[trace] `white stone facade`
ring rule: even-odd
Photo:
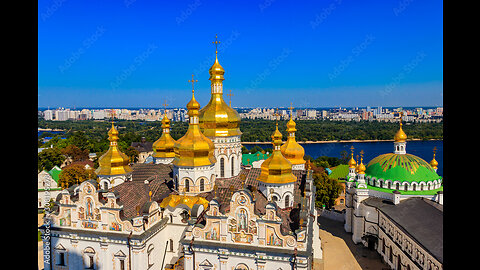
[[[190,195],[194,195],[199,193],[212,191],[214,186],[216,177],[215,172],[215,164],[211,164],[211,165],[195,167],[187,167],[173,166],[174,183],[176,188],[180,194]]]
[[[239,174],[241,170],[242,154],[241,147],[242,149],[241,140],[240,136],[233,136],[229,137],[209,137],[215,145],[215,149],[214,154],[217,161],[215,165],[215,173],[218,178],[229,178],[235,176]]]
[[[269,201],[275,201],[280,208],[287,208],[293,206],[293,201],[294,183],[280,184],[274,184],[264,183],[259,180],[258,186],[258,190],[266,196]]]

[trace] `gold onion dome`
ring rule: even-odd
[[[353,152],[351,155],[351,158],[348,163],[350,169],[351,168],[356,168],[356,164],[357,166],[356,162],[353,157]]]
[[[264,183],[277,184],[281,184],[292,183],[296,181],[296,177],[292,173],[292,164],[289,160],[285,158],[280,150],[280,146],[282,142],[282,135],[278,129],[278,123],[276,129],[272,137],[274,148],[272,155],[262,163],[261,168],[260,176],[256,179]]]
[[[170,121],[167,116],[167,115],[166,111],[165,114],[162,120],[162,128],[163,132],[161,136],[158,140],[153,143],[152,147],[154,152],[153,157],[158,158],[170,158],[175,157],[174,146],[174,145],[176,141],[171,137],[170,132]]]
[[[438,169],[438,163],[435,159],[435,149],[434,151],[433,158],[430,162],[430,166],[434,169]]]
[[[129,173],[132,169],[129,165],[129,157],[125,154],[121,152],[118,148],[117,142],[119,138],[118,136],[119,132],[115,128],[112,121],[112,126],[108,133],[109,136],[110,146],[106,153],[102,155],[99,159],[99,166],[95,172],[98,175],[117,175]]]
[[[204,134],[209,137],[225,137],[241,135],[242,133],[239,128],[240,124],[240,117],[237,111],[231,108],[223,99],[223,83],[225,71],[218,61],[218,57],[216,56],[215,62],[209,70],[211,85],[211,98],[208,104],[199,111],[200,126]]]
[[[394,140],[396,142],[405,142],[407,138],[407,136],[403,130],[402,127],[402,120],[400,117],[400,127],[396,134],[395,133]]]
[[[358,174],[365,174],[366,168],[364,164],[363,163],[363,155],[360,160],[360,163],[357,168],[358,170]]]
[[[285,158],[289,160],[293,165],[301,164],[305,164],[306,162],[304,159],[305,150],[304,149],[301,145],[297,143],[295,139],[296,123],[294,122],[292,118],[290,118],[290,119],[287,123],[287,130],[286,130],[289,134],[289,135],[286,142],[282,145],[280,149]]]
[[[177,166],[207,166],[215,163],[216,159],[214,155],[214,143],[201,132],[198,122],[198,117],[200,105],[195,99],[193,89],[192,92],[192,100],[187,104],[188,114],[190,117],[190,122],[186,134],[175,142],[174,147],[175,157],[172,163]]]

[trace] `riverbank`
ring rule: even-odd
[[[329,143],[355,143],[374,142],[391,142],[395,141],[391,139],[389,140],[341,140],[321,141],[296,141],[300,144],[310,144]],[[243,142],[242,140],[242,144],[270,144],[273,142]],[[410,139],[406,141],[424,141],[421,139]],[[426,140],[429,141],[442,141],[442,139],[432,139],[430,140]]]

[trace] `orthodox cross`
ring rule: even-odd
[[[278,108],[276,108],[276,113],[274,113],[274,115],[276,120],[276,124],[278,127],[278,116],[280,116],[280,114],[278,112]]]
[[[244,189],[245,181],[246,177],[243,173],[241,176],[240,174],[240,178],[242,181],[242,189]]]
[[[164,110],[166,115],[167,110],[168,109],[166,109],[169,104],[166,103],[167,99],[166,101],[166,98],[164,104],[161,105],[163,105],[165,109]]]
[[[291,101],[291,106],[289,107],[290,111],[290,115],[292,116],[294,107],[293,108],[292,103]]]
[[[198,80],[194,80],[194,74],[192,74],[192,79],[187,81],[192,83],[192,93],[194,93],[194,83],[197,82],[198,82]]]
[[[350,149],[351,149],[351,155],[353,159],[353,155],[354,149],[353,144]]]
[[[217,39],[217,35],[216,33],[215,40],[216,41],[211,42],[215,45],[216,51],[215,52],[217,56],[218,50],[217,45],[220,43]]]
[[[363,156],[364,152],[362,149],[360,152],[361,160],[361,164],[363,161]]]
[[[229,90],[229,94],[226,95],[229,96],[229,105],[231,108],[231,97],[235,94],[232,94],[232,90]]]
[[[113,125],[113,121],[115,116],[115,111],[112,107],[111,112],[111,117],[112,121],[111,121]]]
[[[433,149],[433,156],[435,159],[435,155],[437,150],[436,145]]]

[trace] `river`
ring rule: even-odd
[[[354,153],[355,159],[357,154],[362,150],[364,151],[364,164],[366,165],[372,159],[379,155],[387,153],[392,153],[394,149],[393,141],[381,141],[379,142],[343,142],[321,143],[315,143],[301,144],[305,150],[305,154],[315,158],[322,156],[327,156],[341,158],[341,152],[346,151],[350,154],[350,147],[354,145]],[[443,140],[433,140],[431,141],[407,141],[406,149],[407,153],[420,157],[429,163],[432,159],[433,155],[433,148],[436,147],[437,149],[435,158],[439,164],[437,172],[440,176],[443,176]],[[256,145],[264,149],[268,148],[272,148],[272,144],[243,144],[248,149],[250,149]]]

